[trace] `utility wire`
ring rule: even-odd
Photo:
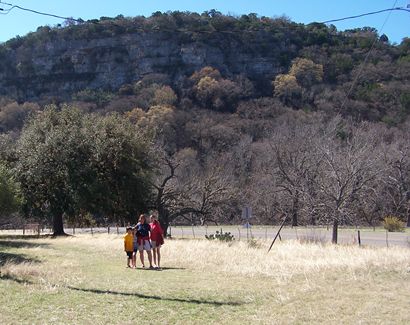
[[[0,8],[0,14],[6,15],[10,13],[15,8],[25,11],[31,12],[36,14],[58,18],[66,20],[71,20],[77,22],[82,23],[83,21],[79,19],[75,19],[71,17],[66,17],[53,14],[39,11],[33,9],[25,8],[20,6],[5,2],[0,1],[0,5],[5,5],[11,7],[7,9]],[[397,7],[393,6],[393,8],[383,9],[384,10],[375,11],[347,17],[329,20],[321,22],[319,22],[325,24],[335,22],[352,19],[363,17],[365,16],[377,14],[389,11],[389,12],[394,11],[405,11],[410,13],[410,9],[407,9],[403,7]]]
[[[41,15],[48,16],[61,19],[74,21],[77,22],[82,22],[81,20],[75,19],[71,17],[65,17],[53,14],[42,12],[35,10],[27,8],[22,7],[17,5],[14,5],[9,3],[1,2],[0,0],[0,4],[6,5],[10,7],[11,8],[6,9],[0,8],[1,11],[0,14],[6,15],[10,13],[12,10],[16,8],[21,10],[30,12]]]
[[[335,22],[341,21],[345,20],[358,18],[366,16],[371,15],[377,14],[385,12],[398,11],[405,11],[410,13],[410,10],[403,7],[394,7],[393,5],[393,8],[390,8],[372,12],[347,17],[329,20],[321,22],[321,23],[325,24]]]
[[[361,64],[357,73],[354,80],[353,81],[351,86],[345,97],[339,110],[339,112],[342,111],[357,82],[359,78],[362,73],[365,66],[378,40],[377,36],[372,44],[372,45],[366,56],[364,60]],[[380,35],[390,17],[392,10],[394,10],[398,0],[395,0],[394,4],[390,10],[383,10],[385,11],[389,11],[389,13],[385,19],[379,31]],[[409,12],[410,12],[409,10],[405,10]]]
[[[384,21],[382,26],[379,31],[380,35],[390,16],[392,11],[401,11],[410,12],[409,6],[408,4],[407,8],[401,7],[396,7],[398,0],[396,0],[391,8],[370,12],[352,16],[329,20],[320,22],[324,24],[358,18],[370,15],[373,15],[385,12],[389,12],[389,13]],[[0,8],[0,14],[6,15],[10,13],[14,8],[30,12],[41,15],[48,16],[61,19],[74,21],[79,23],[83,23],[84,21],[80,19],[75,19],[71,17],[66,17],[48,13],[42,12],[35,10],[4,2],[0,1],[0,5],[5,5],[11,7],[7,9]],[[340,111],[343,109],[360,76],[362,73],[365,65],[366,65],[371,53],[373,51],[378,39],[376,37],[362,64],[360,65],[359,70],[350,88],[345,97],[339,110]]]

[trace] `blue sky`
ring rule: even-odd
[[[9,7],[1,3],[9,3],[36,10],[74,18],[91,19],[103,16],[113,17],[121,14],[125,16],[150,15],[156,11],[165,11],[172,10],[202,12],[206,10],[215,9],[225,14],[239,15],[253,12],[265,16],[272,17],[285,15],[295,22],[308,23],[315,21],[324,21],[394,7],[406,7],[410,2],[406,0],[276,0],[218,0],[129,0],[109,1],[103,0],[97,1],[91,0],[87,1],[83,0],[9,0],[0,2],[0,8],[6,9]],[[39,15],[15,9],[6,15],[0,15],[0,43],[18,35],[22,36],[31,31],[35,31],[40,26],[48,25],[52,26],[61,23],[60,19]],[[410,13],[402,11],[392,11],[381,33],[387,34],[391,42],[400,43],[404,37],[410,37]],[[339,30],[368,26],[374,27],[380,31],[389,13],[385,13],[334,23]]]

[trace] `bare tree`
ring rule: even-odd
[[[386,156],[386,164],[388,169],[388,173],[384,179],[384,186],[385,184],[384,194],[387,199],[385,203],[387,207],[387,212],[407,220],[407,226],[410,226],[410,152],[409,139],[406,137],[396,141],[388,147],[388,153]]]
[[[285,120],[283,125],[277,126],[271,133],[269,138],[254,144],[254,156],[252,167],[251,184],[248,190],[256,211],[269,217],[263,221],[274,219],[276,215],[281,216],[286,215],[291,221],[293,226],[297,226],[304,219],[310,215],[305,199],[307,196],[302,193],[307,189],[306,183],[309,178],[317,170],[312,141],[319,128],[321,117],[317,116],[318,120],[312,119],[303,119],[303,114],[295,119]]]
[[[338,227],[340,223],[352,222],[355,217],[355,211],[354,207],[359,204],[360,194],[369,188],[368,187],[383,171],[378,168],[377,163],[380,153],[377,149],[378,137],[369,127],[368,123],[361,123],[356,126],[346,126],[340,118],[334,118],[328,125],[320,137],[316,138],[317,165],[320,166],[319,173],[309,180],[314,188],[315,197],[313,199],[316,204],[316,208],[319,213],[320,218],[325,221],[331,221],[333,224],[332,242],[337,243]]]
[[[316,162],[313,158],[312,141],[316,135],[316,127],[308,124],[297,123],[296,125],[283,127],[276,130],[272,137],[270,145],[274,162],[274,176],[277,180],[278,190],[282,192],[282,200],[287,201],[288,208],[285,214],[290,215],[292,222],[292,226],[298,226],[299,220],[299,215],[301,210],[303,195],[304,185],[309,174],[311,174],[315,168]]]
[[[233,197],[232,174],[228,161],[221,159],[217,161],[209,158],[205,163],[201,165],[197,158],[197,153],[191,149],[184,149],[172,155],[166,154],[163,150],[161,156],[158,160],[158,167],[156,180],[153,185],[156,191],[155,195],[154,206],[159,211],[159,219],[165,232],[171,222],[180,217],[192,222],[204,224],[207,222],[218,222],[228,209],[230,201]]]
[[[202,170],[197,170],[195,174],[190,181],[190,194],[186,201],[192,208],[192,214],[198,218],[202,226],[208,222],[217,223],[226,219],[230,209],[230,204],[234,197],[234,189],[232,186],[232,176],[229,171],[216,163],[208,165]]]

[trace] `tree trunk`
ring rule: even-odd
[[[312,226],[316,226],[317,223],[316,216],[314,215],[311,216],[311,221],[310,222]]]
[[[337,244],[338,236],[338,220],[335,220],[333,224],[332,238],[332,242],[333,244]]]
[[[409,214],[410,210],[408,213],[407,223],[407,227],[410,227],[410,212]]]
[[[169,227],[169,223],[167,220],[166,223],[163,219],[160,223],[161,225],[161,227],[163,230],[164,239],[167,235],[168,227]]]
[[[298,212],[299,200],[299,196],[297,193],[293,200],[292,213],[292,227],[298,226]]]
[[[158,210],[159,215],[158,216],[158,220],[164,233],[163,232],[165,238],[166,237],[168,228],[169,226],[169,216],[166,210],[161,207]]]
[[[60,214],[58,215],[53,216],[53,236],[64,236],[68,235],[64,232],[63,221],[63,215]]]

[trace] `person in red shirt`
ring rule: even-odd
[[[163,231],[160,224],[156,219],[155,215],[151,215],[150,218],[151,223],[150,224],[151,231],[150,234],[151,243],[153,251],[153,255],[154,265],[155,268],[160,269],[160,258],[161,260],[160,250],[161,246],[164,242],[164,236]]]

